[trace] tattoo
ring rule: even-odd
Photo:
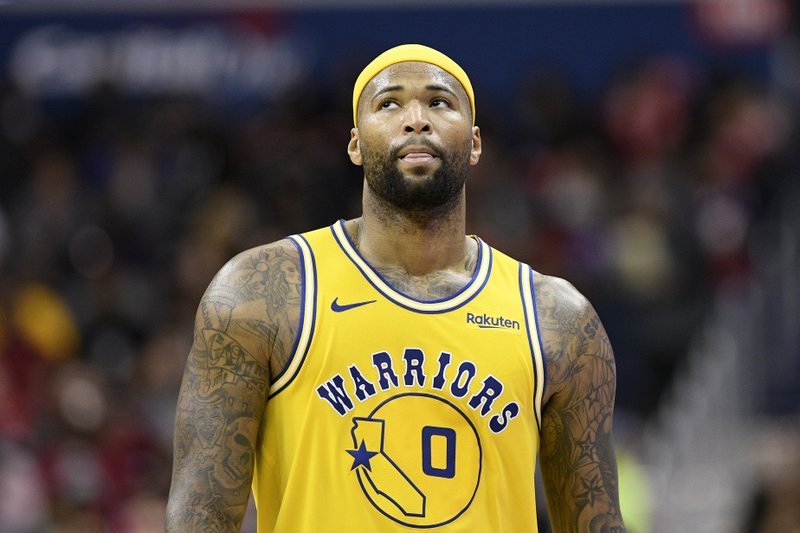
[[[248,502],[259,429],[262,421],[272,376],[281,371],[290,356],[285,347],[292,346],[298,329],[302,283],[297,253],[291,242],[281,242],[240,254],[221,270],[209,287],[199,305],[196,320],[194,340],[187,362],[177,408],[175,428],[173,478],[167,512],[167,532],[184,525],[202,531],[226,531],[240,527]]]
[[[420,276],[411,275],[403,267],[380,267],[373,265],[375,269],[388,283],[394,289],[414,298],[422,300],[434,300],[451,296],[466,286],[471,279],[476,268],[479,252],[479,245],[477,239],[469,239],[463,266],[451,269],[443,270]],[[348,233],[356,248],[360,250],[361,240],[361,230],[362,219],[358,218],[348,225]]]
[[[478,243],[472,239],[467,251],[467,256],[464,262],[463,271],[449,270],[438,271],[422,276],[413,276],[401,267],[385,267],[376,269],[387,282],[396,290],[412,297],[422,300],[432,300],[449,297],[457,292],[467,285],[472,277],[477,264],[478,250]]]
[[[401,267],[394,268],[376,268],[383,278],[396,290],[419,300],[432,300],[449,297],[463,288],[469,281],[471,276],[449,271],[442,271],[422,276],[412,276]]]
[[[547,494],[551,520],[555,531],[625,532],[619,506],[617,473],[611,430],[616,379],[613,353],[607,336],[596,314],[587,301],[565,282],[539,275],[535,285],[542,338],[548,369],[548,399],[544,410],[541,445],[542,475]]]

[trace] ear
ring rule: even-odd
[[[360,166],[363,164],[363,160],[360,149],[360,145],[358,133],[358,128],[351,128],[351,137],[347,147],[347,151],[350,159],[353,164]]]
[[[470,165],[476,165],[480,158],[482,151],[482,145],[479,127],[475,126],[472,129],[472,148],[470,152],[470,156],[469,161]]]

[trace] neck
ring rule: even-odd
[[[363,201],[363,217],[355,222],[355,227],[351,233],[362,255],[377,268],[400,267],[412,276],[422,276],[438,271],[452,269],[463,269],[468,261],[470,239],[465,236],[465,200],[463,188],[459,196],[444,206],[423,212],[409,212],[397,209],[372,193],[365,183]]]

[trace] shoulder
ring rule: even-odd
[[[248,294],[248,290],[257,290],[259,281],[264,279],[267,274],[276,272],[276,268],[289,273],[295,268],[299,274],[300,262],[300,255],[296,246],[290,239],[286,238],[275,242],[258,246],[241,252],[229,260],[219,271],[211,283],[212,287],[219,286],[237,287],[241,289],[248,289],[241,292],[242,296]]]
[[[292,344],[297,330],[304,282],[301,267],[300,253],[292,240],[285,239],[241,252],[231,259],[221,268],[207,288],[199,306],[196,320],[199,327],[223,332],[228,336],[236,339],[249,353],[260,354],[259,359],[267,359],[274,372],[278,372],[289,356],[288,349]]]
[[[595,310],[588,299],[569,282],[560,278],[535,273],[534,285],[539,323],[539,328],[547,369],[548,378],[546,399],[558,391],[560,387],[567,383],[572,382],[584,372],[597,365],[604,366],[613,365],[613,357],[606,333]]]
[[[578,334],[582,318],[594,312],[589,300],[569,282],[561,278],[534,273],[534,289],[543,342],[556,343],[561,343]],[[561,350],[546,354],[551,358],[561,355]]]
[[[545,308],[551,311],[557,310],[560,314],[573,315],[583,313],[591,305],[584,295],[579,292],[571,283],[564,279],[552,276],[548,276],[534,271],[534,287],[537,303],[540,309]]]
[[[265,303],[270,307],[285,305],[287,298],[287,289],[292,285],[300,286],[302,282],[300,254],[293,242],[289,238],[249,249],[238,254],[229,260],[218,272],[210,284],[204,296],[204,300],[215,300],[217,304],[229,305],[240,312],[251,310],[244,303],[258,301]]]

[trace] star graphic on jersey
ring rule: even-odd
[[[371,471],[371,467],[369,461],[379,452],[371,452],[367,450],[363,439],[358,449],[345,451],[353,456],[354,460],[351,471],[355,469],[359,466],[364,466],[367,470]]]

